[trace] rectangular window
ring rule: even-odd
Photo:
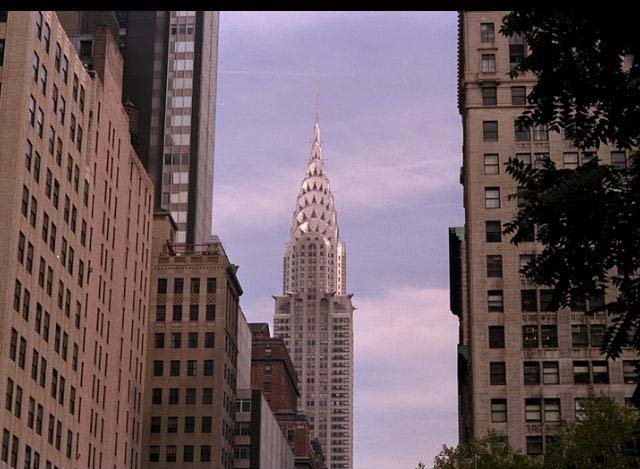
[[[526,326],[522,326],[522,342],[523,348],[535,348],[539,347],[538,331],[538,327],[534,325],[528,325]]]
[[[495,54],[481,54],[481,73],[496,73],[496,59]]]
[[[539,455],[543,454],[543,439],[541,435],[531,435],[526,437],[526,454],[532,456]]]
[[[192,304],[190,305],[189,306],[189,321],[198,321],[199,317],[199,305],[197,304]]]
[[[551,159],[549,153],[540,153],[536,152],[538,153],[534,153],[534,168],[539,169],[543,169],[547,161]]]
[[[530,133],[530,129],[519,124],[518,122],[514,121],[514,136],[516,142],[529,142],[531,139]]]
[[[571,329],[572,347],[576,348],[581,347],[587,347],[588,345],[587,326],[582,324],[575,325],[571,325]]]
[[[196,376],[197,374],[197,361],[195,360],[188,360],[187,363],[187,376]]]
[[[154,342],[155,348],[164,348],[164,342],[165,334],[163,333],[155,333],[155,340]]]
[[[206,321],[215,321],[215,304],[207,304],[206,307],[205,311],[206,315]]]
[[[167,292],[167,279],[165,278],[158,278],[157,287],[157,293],[160,294],[166,294]]]
[[[499,154],[484,154],[484,175],[494,175],[499,174]]]
[[[180,376],[180,360],[171,360],[170,363],[170,376]]]
[[[213,360],[204,360],[204,373],[203,371],[204,376],[213,376],[213,367],[214,363]]]
[[[216,291],[216,278],[207,278],[207,293],[215,293]]]
[[[589,361],[574,361],[573,366],[574,384],[590,384],[589,367]]]
[[[196,332],[189,332],[188,335],[188,347],[191,348],[197,348],[198,346],[198,333]]]
[[[575,169],[579,166],[578,159],[578,153],[576,152],[566,152],[564,153],[563,154],[563,167],[566,169]]]
[[[184,283],[184,279],[182,278],[175,278],[174,281],[174,288],[173,292],[176,294],[181,294],[183,293]]]
[[[480,27],[481,37],[481,43],[495,43],[495,36],[494,23],[481,23]]]
[[[521,308],[523,312],[537,312],[538,310],[537,298],[537,294],[536,290],[527,289],[529,290],[521,290]]]
[[[159,462],[160,460],[160,447],[157,445],[150,445],[149,450],[149,461],[152,462]]]
[[[506,385],[506,371],[505,362],[490,362],[490,385]]]
[[[182,305],[180,304],[175,304],[173,305],[173,309],[172,320],[175,321],[182,321]]]
[[[530,362],[525,361],[523,365],[524,367],[524,385],[540,385],[540,366],[539,362],[534,361]]]
[[[176,446],[174,445],[167,445],[166,448],[166,462],[176,462],[177,458],[176,456],[177,454]]]
[[[524,43],[522,37],[517,34],[513,34],[509,39],[509,46],[510,68],[511,71],[515,69],[524,59]]]
[[[491,422],[507,422],[507,403],[506,399],[491,399]]]
[[[483,121],[483,142],[498,142],[498,121]]]
[[[623,151],[612,151],[611,154],[611,165],[615,167],[621,168],[625,168],[626,166],[626,153]]]
[[[161,405],[162,403],[162,388],[153,388],[152,391],[152,405]]]
[[[171,346],[172,348],[177,349],[181,348],[181,333],[179,332],[177,333],[172,333],[171,336]]]
[[[623,373],[624,383],[629,384],[636,384],[640,382],[640,374],[639,372],[640,360],[623,360]]]
[[[554,325],[541,325],[540,329],[541,333],[541,340],[542,348],[557,348],[558,346],[557,327],[554,323]]]
[[[500,208],[500,187],[485,187],[485,208],[491,209],[496,208]]]
[[[555,361],[544,361],[543,364],[543,384],[559,384],[559,363]]]
[[[194,433],[195,429],[195,417],[191,416],[185,416],[184,419],[184,432],[187,433]]]
[[[194,294],[198,294],[200,291],[200,279],[198,278],[191,278],[190,283],[190,292]]]
[[[166,306],[164,305],[156,305],[156,321],[162,322],[165,321],[166,317]]]
[[[498,349],[505,347],[504,330],[504,326],[489,326],[488,330],[489,332],[489,348]]]
[[[502,265],[502,255],[486,255],[486,273],[488,278],[500,278],[503,276]]]
[[[202,393],[202,404],[205,405],[209,405],[213,404],[213,389],[211,388],[203,388]]]
[[[498,220],[485,221],[486,238],[486,242],[497,243],[501,243],[501,222]]]
[[[525,420],[528,422],[536,422],[541,421],[541,403],[539,398],[529,398],[525,400]]]
[[[163,376],[163,364],[164,362],[160,360],[161,361],[156,360],[155,362],[154,360],[153,372],[153,376]]]
[[[533,140],[536,141],[548,141],[548,130],[546,125],[544,124],[538,124],[534,126],[533,133]]]
[[[511,86],[511,104],[513,105],[524,106],[526,103],[526,87],[522,86]]]
[[[167,419],[167,433],[177,433],[178,427],[178,417],[176,416],[169,416]]]
[[[205,348],[214,348],[215,342],[215,336],[214,332],[205,332]]]
[[[483,106],[497,106],[497,86],[482,86],[482,92]]]
[[[489,290],[487,299],[488,305],[488,312],[504,312],[503,290]]]
[[[195,405],[196,403],[196,389],[194,388],[186,388],[185,404],[190,405]]]
[[[593,384],[609,384],[609,378],[608,361],[593,361],[592,364]]]
[[[548,398],[544,400],[544,422],[559,422],[561,416],[560,399],[556,398]]]

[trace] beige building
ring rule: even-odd
[[[0,467],[140,468],[139,449],[141,437],[143,373],[148,295],[148,272],[153,186],[130,144],[129,120],[121,104],[122,61],[115,38],[105,26],[95,28],[91,67],[86,69],[54,12],[0,12],[0,160],[0,219],[0,255],[4,261],[0,267],[0,387],[6,397],[0,415],[1,448]]]
[[[512,219],[517,209],[517,200],[507,199],[518,190],[515,183],[505,172],[504,164],[509,157],[516,157],[527,164],[540,165],[546,157],[551,157],[558,167],[574,168],[597,156],[602,164],[625,165],[627,154],[614,148],[603,147],[580,151],[560,134],[547,132],[546,128],[518,129],[514,121],[522,113],[525,99],[535,82],[529,75],[511,80],[509,73],[527,51],[519,37],[505,38],[498,32],[505,12],[475,11],[459,13],[459,105],[464,131],[462,181],[464,188],[465,228],[450,230],[451,249],[452,311],[460,317],[459,378],[461,440],[482,436],[491,427],[508,436],[511,444],[529,454],[541,454],[548,438],[558,429],[560,418],[571,420],[580,415],[580,400],[590,388],[610,394],[622,405],[632,394],[638,378],[634,368],[637,357],[629,350],[616,361],[606,361],[598,350],[606,325],[606,316],[585,317],[585,305],[577,305],[570,310],[554,311],[547,307],[550,291],[524,280],[518,269],[542,250],[532,233],[529,241],[514,247],[501,232],[501,225]],[[591,303],[603,301],[603,298],[592,298]]]
[[[235,274],[238,267],[230,263],[220,242],[215,240],[205,245],[188,245],[173,242],[178,227],[167,212],[157,212],[154,218],[153,245],[151,261],[151,281],[149,331],[144,402],[143,460],[142,467],[149,468],[191,467],[198,468],[232,468],[238,355],[238,322],[240,315],[238,301],[242,291]]]
[[[337,214],[328,178],[325,173],[319,127],[316,122],[310,158],[297,200],[294,212],[290,239],[286,246],[283,265],[283,294],[275,297],[274,336],[284,339],[298,376],[300,393],[298,409],[308,415],[312,431],[312,437],[320,440],[327,465],[331,468],[353,468],[353,308],[350,294],[346,294],[346,245],[339,237]]]

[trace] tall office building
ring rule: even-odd
[[[298,408],[309,416],[314,438],[320,441],[328,468],[353,468],[353,308],[350,295],[346,294],[346,245],[339,239],[337,213],[324,166],[319,126],[316,122],[309,163],[296,201],[290,239],[285,248],[283,267],[283,294],[275,297],[274,336],[283,338],[293,361],[299,380],[300,395]]]
[[[599,350],[607,324],[606,315],[585,316],[585,303],[559,312],[549,308],[550,290],[530,283],[519,273],[519,269],[542,251],[533,232],[527,241],[515,247],[501,232],[502,225],[512,219],[517,210],[517,200],[509,199],[507,195],[517,193],[516,182],[505,172],[504,164],[511,156],[538,167],[548,156],[561,168],[575,168],[597,156],[603,164],[626,165],[627,153],[616,148],[604,147],[579,150],[561,134],[550,132],[543,126],[527,129],[519,129],[514,122],[524,109],[525,97],[536,83],[529,74],[511,80],[509,73],[524,57],[527,48],[520,37],[504,37],[498,33],[505,11],[466,11],[459,15],[459,106],[464,130],[462,181],[464,188],[465,227],[450,230],[452,311],[460,317],[459,378],[461,440],[483,436],[491,427],[506,435],[513,446],[530,454],[541,454],[548,439],[559,427],[560,418],[572,420],[581,414],[580,402],[590,388],[612,395],[621,405],[632,395],[638,377],[635,371],[636,355],[628,349],[617,361],[606,361]],[[591,298],[586,305],[602,302],[605,298]]]
[[[156,187],[154,207],[169,210],[177,224],[176,243],[203,244],[211,234],[213,178],[214,165],[213,161],[217,80],[217,68],[219,12],[210,11],[117,11],[121,49],[125,59],[124,100],[133,104],[139,111],[138,136],[138,152]]]
[[[88,69],[76,51],[77,37],[70,38],[54,12],[0,11],[0,220],[0,258],[0,388],[4,396],[0,417],[1,446],[0,467],[138,468],[142,418],[141,401],[143,383],[145,322],[147,314],[150,241],[153,184],[130,144],[129,120],[121,102],[122,62],[116,38],[107,27],[96,26],[87,55],[93,58]]]
[[[206,245],[195,246],[175,243],[176,226],[167,211],[154,214],[151,271],[151,294],[144,400],[143,459],[142,468],[152,468],[233,468],[233,452],[238,352],[238,322],[245,319],[239,311],[239,298],[243,292],[236,276],[237,266],[230,263],[220,242],[214,241]],[[246,382],[248,371],[245,367],[242,380]],[[241,363],[246,363],[246,346]],[[245,321],[245,346],[248,340]]]

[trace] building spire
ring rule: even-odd
[[[319,117],[320,96],[319,85],[319,78],[318,69],[316,69],[316,86],[315,109],[315,116],[314,139],[314,143],[320,143]]]

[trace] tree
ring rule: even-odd
[[[630,346],[640,353],[640,204],[640,164],[637,157],[631,157],[627,168],[599,165],[597,159],[575,170],[557,169],[550,160],[540,169],[530,168],[511,158],[506,170],[518,183],[518,212],[503,232],[513,235],[511,242],[517,244],[526,239],[534,228],[544,249],[522,272],[531,281],[554,290],[550,307],[555,308],[586,304],[587,315],[605,311],[611,321],[601,350],[610,358],[617,358],[624,347]],[[640,56],[640,42],[630,26],[633,20],[628,15],[599,10],[554,11],[542,10],[518,10],[505,16],[501,30],[504,35],[520,34],[531,52],[513,71],[512,76],[533,72],[538,81],[527,98],[528,106],[520,120],[522,126],[545,124],[550,130],[561,131],[580,148],[598,147],[602,143],[627,149],[637,147],[640,141],[640,64],[632,58]],[[608,286],[615,287],[615,299],[602,302],[602,294]],[[640,405],[640,386],[634,394],[635,405]]]
[[[578,469],[582,468],[599,469],[607,469],[612,468],[623,469],[640,468],[640,455],[636,448],[637,429],[636,417],[631,409],[619,406],[610,396],[591,394],[580,403],[583,410],[583,416],[581,420],[570,423],[563,421],[559,431],[548,446],[544,456],[544,469]]]
[[[449,447],[443,444],[443,449],[439,455],[434,458],[434,469],[541,469],[541,461],[521,454],[511,447],[504,436],[499,435],[495,430],[490,430],[486,436],[481,439],[461,443],[456,447]]]

